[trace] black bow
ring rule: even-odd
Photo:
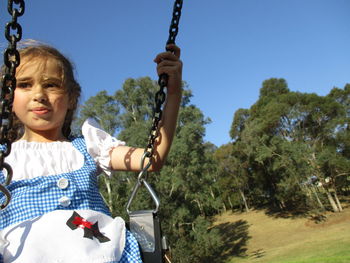
[[[84,229],[84,237],[86,238],[93,239],[94,236],[96,238],[102,243],[110,241],[110,239],[102,234],[99,229],[98,226],[98,221],[94,224],[81,217],[78,213],[74,211],[72,216],[70,217],[66,223],[73,231],[79,227]]]

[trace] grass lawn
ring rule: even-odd
[[[227,213],[217,218],[215,225],[221,230],[224,236],[227,247],[222,256],[230,263],[316,263],[346,263],[350,262],[350,207],[339,213],[327,213],[324,221],[317,223],[307,218],[282,218],[266,215],[265,211],[252,211],[248,213]]]

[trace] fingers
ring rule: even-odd
[[[174,61],[168,60],[164,60],[159,63],[158,63],[157,67],[157,71],[158,75],[160,75],[164,73],[169,74],[173,73],[172,72],[172,71],[176,71],[174,72],[181,70],[182,66],[182,62],[180,60]]]
[[[180,58],[181,53],[181,49],[179,47],[174,44],[170,44],[166,46],[166,50],[171,52],[178,58]]]
[[[179,60],[181,52],[180,48],[174,44],[170,44],[166,46],[167,51],[165,52],[161,52],[163,53],[158,54],[154,60],[158,64],[164,60],[168,60],[175,61]]]
[[[180,59],[180,52],[181,54],[180,48],[174,44],[170,44],[166,46],[167,51],[158,54],[154,60],[157,64],[157,71],[158,75],[166,74],[168,77],[167,90],[168,94],[181,94],[182,76],[182,69],[183,65]]]
[[[179,60],[181,51],[179,47],[174,44],[170,44],[166,46],[167,51],[158,54],[154,60],[157,64],[157,71],[158,75],[165,73],[168,74],[172,72],[170,71],[177,71],[181,70],[182,66],[182,62],[180,59]]]
[[[165,59],[166,60],[162,60],[157,64],[157,68],[165,67],[169,67],[176,66],[180,63],[181,63],[181,60],[176,60],[176,61]]]

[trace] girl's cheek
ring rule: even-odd
[[[19,107],[20,108],[25,106],[26,101],[26,97],[22,92],[15,90],[13,106],[13,111]]]

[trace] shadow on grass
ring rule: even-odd
[[[275,206],[268,206],[270,207],[265,207],[262,209],[261,210],[265,211],[265,214],[271,217],[278,218],[286,218],[284,219],[291,218],[291,219],[298,218],[306,218],[309,214],[310,211],[306,209],[282,210],[278,208]]]
[[[233,256],[238,257],[246,257],[247,245],[248,241],[251,237],[248,232],[249,225],[247,221],[243,220],[239,220],[233,223],[224,223],[216,226],[215,228],[219,230],[223,243],[220,255],[216,255],[220,260],[219,262],[224,262],[228,259]]]
[[[317,224],[326,222],[327,220],[326,211],[310,210],[305,209],[301,209],[297,210],[298,209],[292,210],[283,210],[273,207],[269,207],[265,208],[265,214],[271,217],[278,219],[278,218],[283,219],[292,219],[303,218],[312,221]]]

